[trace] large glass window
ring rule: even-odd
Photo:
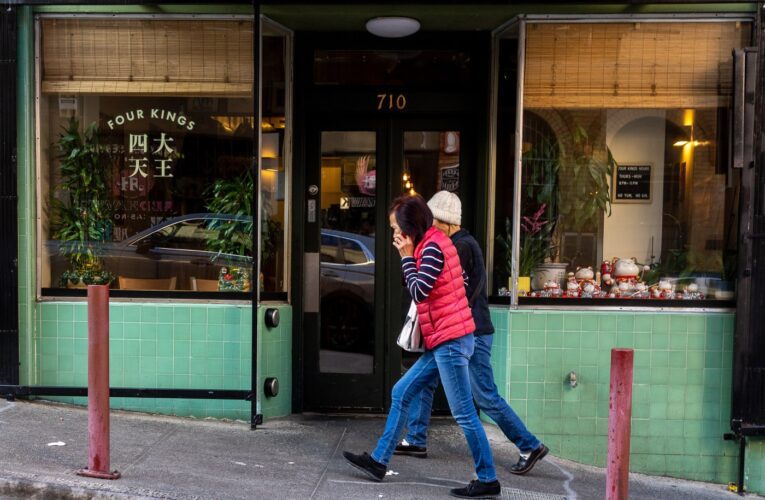
[[[258,285],[265,291],[284,291],[284,214],[285,48],[281,37],[264,35],[263,118],[260,125],[253,116],[253,32],[251,20],[237,20],[40,17],[39,22],[40,55],[39,146],[41,245],[41,289],[56,294],[52,289],[82,287],[90,283],[109,283],[114,289],[245,292]],[[255,224],[253,200],[257,182],[252,173],[252,159],[259,131],[263,133],[263,163],[260,277],[255,276],[252,253]]]
[[[504,294],[511,285],[512,216],[517,218],[519,241],[515,251],[518,295],[554,298],[675,300],[732,299],[734,294],[739,173],[730,168],[728,153],[733,50],[749,44],[750,25],[733,22],[679,22],[675,23],[530,24],[526,27],[519,199],[515,202],[521,213],[514,214],[508,204],[497,204],[497,244],[495,248],[495,291]],[[515,171],[514,155],[498,153],[498,179],[508,179],[507,171]],[[510,116],[500,113],[499,133],[507,132]]]

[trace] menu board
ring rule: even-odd
[[[651,165],[647,164],[641,165],[617,165],[614,173],[613,202],[650,202],[651,198]]]

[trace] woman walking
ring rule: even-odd
[[[474,349],[473,333],[475,326],[466,296],[464,278],[457,251],[449,238],[433,226],[433,216],[423,198],[417,195],[400,197],[394,200],[389,211],[389,220],[394,239],[393,244],[398,250],[402,259],[402,269],[408,290],[416,305],[426,351],[395,385],[392,391],[392,402],[383,433],[371,455],[366,453],[358,455],[346,451],[342,454],[350,464],[378,482],[386,476],[387,467],[406,423],[409,407],[413,399],[427,386],[440,376],[452,414],[462,429],[473,458],[477,479],[470,482],[466,487],[451,489],[451,496],[463,498],[491,498],[501,493],[489,444],[473,403],[469,376],[468,363]]]

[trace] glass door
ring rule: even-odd
[[[417,355],[403,351],[394,343],[411,299],[402,284],[399,256],[390,243],[387,209],[392,199],[405,193],[422,195],[426,200],[442,188],[460,194],[464,151],[461,142],[464,134],[456,123],[388,118],[364,122],[348,118],[334,126],[331,120],[323,120],[315,126],[307,153],[312,160],[307,172],[306,252],[315,248],[314,264],[306,263],[306,308],[304,312],[305,409],[316,410],[386,411],[392,386],[417,359]],[[435,410],[447,410],[445,399],[437,396]]]
[[[387,196],[383,188],[387,169],[385,148],[379,146],[384,143],[385,130],[381,123],[366,121],[355,125],[346,120],[334,127],[331,120],[323,120],[311,133],[314,139],[310,148],[312,166],[306,177],[309,183],[305,248],[316,248],[316,266],[307,266],[307,295],[315,295],[316,314],[304,318],[305,340],[305,406],[309,409],[345,409],[383,411],[385,403],[383,375],[383,336],[385,321],[384,304],[380,278],[384,272],[379,255],[379,234],[385,235],[384,214]]]

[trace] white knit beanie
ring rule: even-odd
[[[458,196],[451,192],[442,190],[436,193],[427,203],[433,214],[433,218],[449,224],[461,225],[461,202]]]

